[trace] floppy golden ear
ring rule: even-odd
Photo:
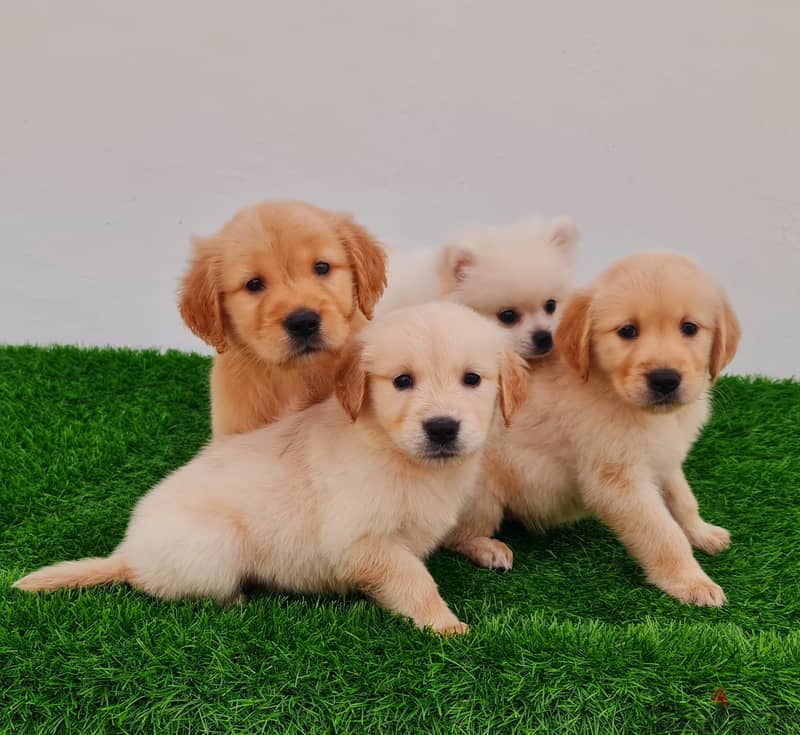
[[[711,352],[709,371],[712,382],[716,380],[721,371],[731,362],[737,350],[741,335],[741,330],[738,319],[726,297],[723,294],[720,313],[718,314],[714,330]]]
[[[500,406],[506,428],[510,426],[512,418],[517,411],[527,400],[529,387],[528,380],[529,374],[527,364],[517,353],[508,351],[503,357],[500,369],[499,386],[499,396]]]
[[[194,239],[195,253],[181,284],[179,310],[185,322],[192,332],[216,349],[220,354],[227,349],[227,342],[225,338],[221,300],[217,283],[217,263],[214,249],[209,242],[199,239]]]
[[[364,228],[353,220],[349,215],[337,213],[335,226],[342,242],[348,253],[353,269],[356,298],[359,308],[368,320],[372,318],[375,305],[382,295],[386,285],[386,253],[376,239]]]
[[[556,349],[562,354],[568,365],[577,371],[584,382],[588,380],[589,368],[591,333],[591,319],[590,310],[592,299],[592,293],[586,290],[575,292],[567,303],[556,331],[555,338]]]
[[[335,383],[335,392],[339,402],[351,420],[356,421],[362,409],[366,392],[367,376],[362,362],[363,358],[363,344],[357,339],[352,339],[345,347],[341,356]]]
[[[450,294],[457,289],[459,284],[466,276],[470,268],[476,263],[474,254],[462,246],[454,244],[448,244],[443,247],[438,257],[437,268],[443,296]]]

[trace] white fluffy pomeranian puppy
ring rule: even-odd
[[[575,251],[578,238],[577,229],[571,219],[562,216],[547,222],[527,220],[503,227],[482,226],[465,229],[441,248],[389,249],[387,287],[375,310],[378,315],[399,307],[440,299],[461,303],[495,320],[510,331],[515,351],[527,360],[549,354],[553,348],[553,333],[560,314],[560,307],[573,288]]]

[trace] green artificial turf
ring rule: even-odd
[[[727,591],[730,603],[720,610],[685,607],[651,587],[608,530],[590,521],[536,538],[513,528],[504,535],[516,552],[515,569],[506,576],[479,570],[450,553],[438,553],[429,563],[446,599],[472,629],[465,639],[442,639],[426,634],[358,598],[337,600],[262,594],[241,608],[221,609],[209,603],[163,603],[122,587],[32,596],[9,588],[19,575],[47,562],[108,553],[121,538],[133,503],[157,480],[192,457],[208,436],[206,358],[176,353],[24,348],[0,348],[0,733],[254,733],[271,731],[291,733],[714,732],[771,733],[800,731],[800,511],[800,383],[725,378],[715,395],[715,416],[686,465],[705,517],[732,530],[733,548],[714,559],[697,553],[705,569]],[[717,687],[724,687],[728,706],[711,701]]]

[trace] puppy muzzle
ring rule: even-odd
[[[542,356],[550,353],[553,348],[553,340],[552,333],[548,330],[538,330],[533,333],[531,338],[532,348],[532,354],[535,356]]]
[[[300,309],[288,314],[283,323],[284,328],[290,340],[292,357],[301,357],[321,350],[325,347],[321,332],[322,326],[322,319],[319,313],[310,309]]]
[[[444,460],[459,456],[461,452],[458,440],[460,429],[460,421],[454,418],[446,416],[442,416],[424,420],[422,425],[425,436],[425,443],[423,454],[426,458]]]
[[[647,373],[646,380],[649,396],[649,404],[654,407],[675,405],[680,402],[680,388],[682,380],[681,374],[676,370],[669,368],[651,370]]]

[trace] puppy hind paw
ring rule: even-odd
[[[505,544],[495,539],[484,537],[476,537],[460,544],[456,549],[478,566],[491,570],[505,572],[511,570],[513,566],[513,551]]]
[[[729,548],[731,542],[729,532],[724,528],[703,522],[688,534],[691,545],[711,555],[719,553]]]

